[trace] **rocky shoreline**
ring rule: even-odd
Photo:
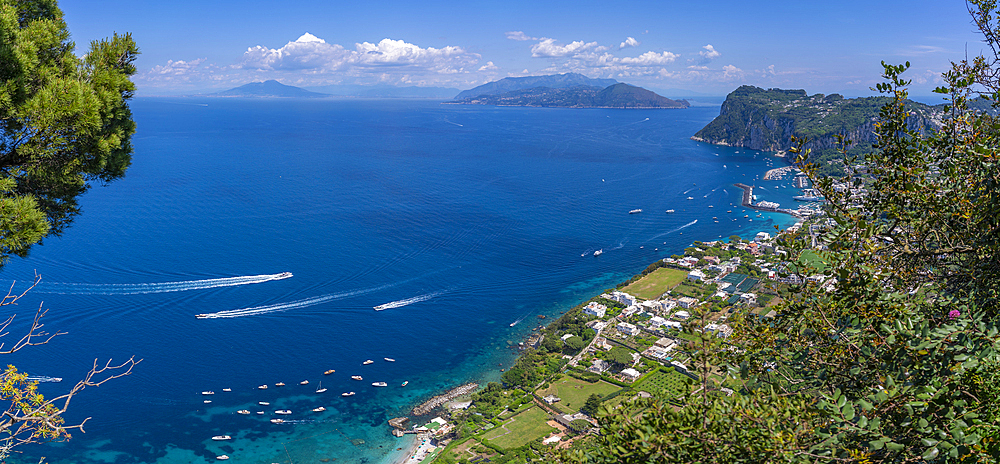
[[[436,396],[426,401],[413,409],[412,414],[418,416],[426,415],[435,408],[442,405],[447,402],[462,396],[473,392],[480,385],[477,383],[468,383],[455,388],[444,394]]]

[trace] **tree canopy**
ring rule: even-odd
[[[31,246],[49,234],[60,234],[80,211],[77,198],[88,189],[90,182],[110,182],[123,176],[131,161],[131,139],[135,126],[128,104],[136,87],[129,79],[136,71],[133,63],[139,52],[131,36],[114,34],[111,38],[92,42],[88,53],[81,58],[74,55],[75,48],[55,0],[16,1],[0,0],[0,235],[0,262],[6,261],[11,255],[24,256]]]

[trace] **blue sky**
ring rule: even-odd
[[[576,72],[593,77],[606,77],[660,91],[677,89],[722,96],[744,83],[764,87],[803,88],[812,93],[872,94],[869,88],[879,81],[881,59],[892,63],[911,62],[912,94],[928,95],[951,62],[985,50],[962,0],[869,1],[631,1],[615,2],[514,0],[505,2],[373,1],[366,2],[314,1],[63,0],[59,3],[81,54],[90,41],[118,32],[131,32],[142,50],[136,79],[142,95],[198,93],[268,79],[305,87],[343,84],[452,87],[463,90],[501,77]]]

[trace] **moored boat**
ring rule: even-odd
[[[218,436],[214,436],[213,435],[212,440],[217,441],[222,441],[231,440],[232,438],[231,436],[227,435],[220,435]]]
[[[216,393],[213,391],[204,391],[200,394],[205,395],[213,395]]]
[[[374,363],[374,361],[369,359],[361,363],[364,365],[368,365]]]
[[[673,209],[670,209],[666,210],[666,213],[673,213],[676,211]]]
[[[322,406],[312,409],[313,412],[322,412],[326,410],[326,408]]]
[[[279,382],[274,385],[277,387],[281,387],[287,385],[283,382]]]
[[[404,381],[401,385],[403,387],[407,386],[408,385],[408,381]]]
[[[637,214],[642,212],[642,209],[634,209],[629,211],[629,214]]]
[[[204,400],[203,403],[208,404],[213,402],[210,400]]]
[[[395,359],[386,357],[383,358],[383,359],[388,362],[395,362]]]
[[[258,415],[263,415],[266,413],[263,411],[259,411],[255,413]]]
[[[327,391],[328,389],[322,387],[321,382],[320,382],[316,391],[316,393],[323,393]]]
[[[357,375],[353,375],[350,377],[354,380],[359,380],[357,381],[363,380],[362,376]]]
[[[593,254],[595,257],[600,255],[603,254],[603,249],[596,250]]]
[[[265,384],[266,385],[262,385],[258,386],[258,389],[264,390],[268,388],[269,387]]]
[[[308,380],[304,380],[298,383],[301,385],[308,385],[309,383],[309,381]]]
[[[355,392],[351,391],[352,392],[345,392],[340,396],[347,397],[355,395]]]
[[[271,404],[268,402],[263,401],[259,401],[258,404],[263,406],[267,406]]]
[[[275,414],[284,415],[289,415],[293,413],[289,410],[285,409],[281,410],[277,410],[276,409]]]
[[[330,369],[326,371],[325,370],[324,375],[329,375],[335,372],[335,370],[334,369]]]
[[[250,413],[250,411],[245,409],[241,410],[238,410],[237,413],[243,415],[249,415]]]
[[[226,392],[230,392],[233,390],[230,388],[225,388],[221,391]]]
[[[215,458],[218,460],[227,460],[231,458],[227,455],[220,455]]]
[[[388,383],[384,382],[374,382],[373,381],[372,386],[377,387],[386,387]]]

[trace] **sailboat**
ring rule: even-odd
[[[316,391],[317,395],[319,393],[323,393],[327,391],[327,388],[323,388],[320,380],[318,387]]]

